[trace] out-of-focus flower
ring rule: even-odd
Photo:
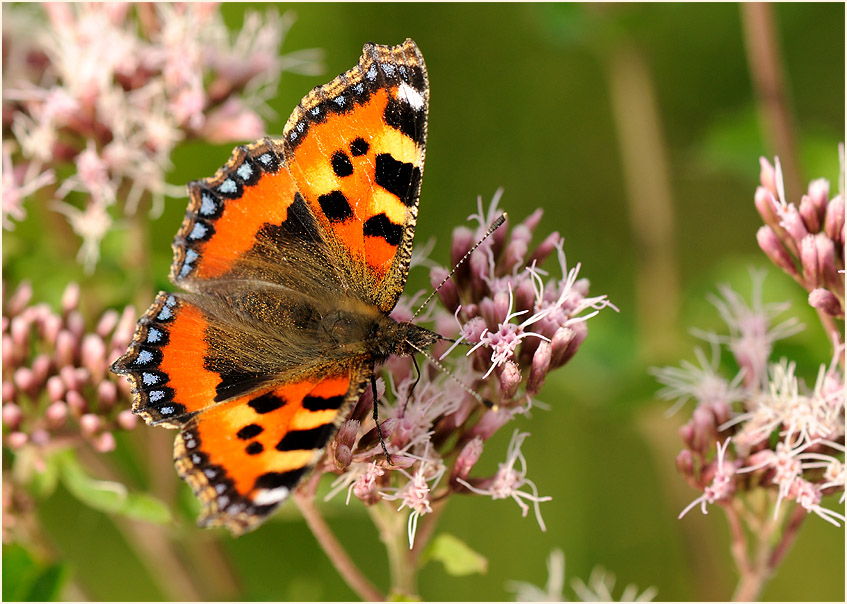
[[[840,172],[837,195],[830,198],[830,183],[822,178],[811,182],[806,193],[797,204],[786,200],[781,168],[777,157],[773,166],[766,158],[760,158],[760,185],[754,196],[755,204],[765,224],[756,235],[759,245],[770,259],[808,291],[810,305],[831,316],[844,319],[845,257],[844,147],[842,143],[839,147]]]
[[[4,140],[3,227],[9,229],[25,216],[25,199],[41,189],[45,198],[63,202],[50,206],[68,216],[75,233],[84,241],[80,259],[90,271],[98,261],[100,240],[125,215],[133,215],[141,204],[149,207],[153,217],[162,212],[165,196],[183,196],[184,188],[166,184],[171,152],[180,141],[198,137],[213,142],[256,140],[264,131],[261,115],[276,90],[282,71],[314,72],[320,62],[315,51],[302,51],[290,57],[280,56],[280,47],[293,18],[268,10],[258,13],[248,12],[238,35],[231,36],[215,4],[47,3],[35,9],[16,5],[4,7],[3,35],[4,45],[3,97],[4,132],[11,132],[17,144]],[[54,174],[66,175],[58,188],[45,188],[57,182]]]
[[[548,581],[543,589],[529,583],[518,581],[513,581],[507,584],[507,588],[514,591],[518,602],[561,602],[565,601],[602,602],[641,602],[652,601],[657,593],[656,587],[650,587],[639,594],[638,588],[633,584],[627,585],[617,600],[613,595],[616,580],[613,574],[598,566],[593,569],[587,584],[580,579],[574,579],[571,584],[576,598],[571,600],[564,595],[565,579],[565,557],[563,551],[557,548],[551,551],[547,561]]]
[[[753,490],[768,489],[775,491],[774,514],[786,500],[795,501],[805,509],[836,525],[844,520],[844,514],[821,506],[821,496],[844,490],[844,475],[840,468],[844,456],[845,393],[844,376],[837,363],[843,351],[837,346],[831,364],[820,367],[814,388],[810,390],[797,378],[795,364],[785,359],[771,362],[772,342],[798,330],[797,324],[790,320],[771,326],[785,305],[766,305],[761,302],[761,276],[754,274],[754,303],[748,306],[738,294],[726,287],[722,288],[723,298],[712,298],[731,331],[728,335],[700,334],[713,344],[714,355],[710,364],[698,350],[701,368],[685,361],[681,368],[669,367],[653,371],[658,380],[666,386],[660,393],[663,398],[678,399],[680,405],[693,398],[697,404],[690,420],[679,433],[686,447],[677,458],[678,467],[689,483],[704,493],[683,510],[681,516],[700,503],[705,514],[707,503],[726,503]],[[720,344],[728,348],[740,370],[733,379],[724,378],[718,370]],[[717,456],[709,457],[716,445]]]
[[[33,289],[25,282],[4,302],[2,322],[2,402],[3,444],[13,451],[29,448],[36,459],[56,450],[82,440],[100,452],[108,452],[116,446],[112,431],[131,429],[136,425],[129,407],[130,393],[125,380],[117,380],[108,370],[110,360],[122,352],[131,341],[135,322],[135,310],[128,306],[121,315],[112,309],[104,313],[93,330],[88,331],[79,307],[79,287],[73,283],[65,290],[61,313],[54,312],[45,304],[29,305]]]

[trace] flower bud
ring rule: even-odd
[[[63,329],[58,334],[56,340],[55,360],[57,366],[62,368],[72,366],[75,361],[77,346],[77,339],[70,331]]]
[[[14,403],[10,402],[4,402],[2,406],[2,417],[3,425],[12,431],[19,427],[23,417],[23,413],[20,407]]]
[[[716,439],[717,434],[714,416],[712,412],[703,406],[698,406],[694,411],[692,415],[692,424],[693,428],[692,443],[692,450],[705,455],[708,449],[712,446]]]
[[[765,187],[757,187],[754,197],[754,204],[762,219],[765,224],[771,227],[777,227],[779,223],[776,207],[777,203],[773,193]]]
[[[811,233],[816,233],[820,231],[824,214],[818,215],[818,208],[816,207],[808,196],[804,195],[801,199],[798,211],[807,229]]]
[[[438,295],[443,305],[449,312],[454,313],[460,304],[459,291],[453,279],[444,280],[449,274],[448,270],[439,266],[431,268],[430,277],[430,281],[433,288],[437,287],[444,282],[438,290]]]
[[[80,296],[80,286],[76,283],[69,283],[64,290],[61,301],[61,306],[64,314],[66,315],[79,306]],[[84,152],[79,155],[81,156],[86,153]]]
[[[454,229],[452,234],[451,257],[451,265],[455,267],[476,242],[473,232],[468,227],[460,226]]]
[[[118,394],[117,385],[113,382],[105,379],[97,385],[97,394],[100,410],[111,409],[116,403]]]
[[[10,317],[14,317],[24,310],[31,299],[33,294],[33,290],[30,281],[23,281],[18,287],[14,294],[10,298],[4,306],[5,313]]]
[[[12,368],[19,362],[22,351],[13,344],[12,337],[8,334],[2,334],[2,362],[4,367],[8,369]]]
[[[28,344],[31,325],[31,321],[23,316],[17,316],[12,318],[10,324],[10,333],[12,340],[12,345],[23,351]]]
[[[11,381],[2,381],[2,400],[3,404],[15,402],[16,398],[16,389],[14,383]]]
[[[760,247],[771,260],[771,261],[790,275],[796,275],[797,271],[795,265],[794,260],[785,248],[772,228],[768,226],[763,226],[758,229],[756,237]]]
[[[68,415],[68,405],[63,401],[59,400],[52,403],[45,409],[45,418],[49,427],[53,429],[57,428],[63,425]]]
[[[86,437],[91,437],[98,432],[99,432],[103,425],[101,418],[97,415],[92,413],[86,413],[79,418],[79,422],[82,434]]]
[[[94,438],[93,445],[96,451],[103,453],[112,452],[116,447],[116,441],[113,434],[109,431],[105,431]]]
[[[335,449],[334,460],[336,467],[340,470],[346,469],[352,461],[352,451],[360,426],[360,422],[356,420],[349,420],[341,426],[335,439]]]
[[[827,204],[824,227],[824,231],[829,238],[839,247],[844,245],[844,240],[843,236],[845,221],[845,204],[843,195],[838,195]]]
[[[817,288],[811,291],[808,297],[809,304],[814,308],[818,309],[834,317],[843,317],[844,311],[837,297],[828,290],[821,288]]]
[[[450,480],[451,484],[456,482],[456,478],[467,480],[470,472],[481,456],[483,449],[483,439],[477,436],[470,440],[462,449],[458,456],[451,472]]]
[[[50,346],[56,345],[58,335],[62,329],[62,319],[57,315],[51,314],[43,319],[41,327],[42,339]]]
[[[12,432],[7,438],[7,444],[11,450],[17,450],[21,448],[26,445],[29,439],[28,435],[22,432]]]
[[[81,339],[85,333],[85,321],[79,310],[71,310],[66,319],[67,328],[75,337],[77,341]]]
[[[515,269],[524,263],[532,236],[532,231],[524,225],[517,225],[511,233],[502,258],[499,263],[503,271],[508,274],[513,273]]]
[[[823,284],[831,290],[842,292],[844,291],[844,280],[843,273],[839,273],[839,268],[843,269],[843,263],[840,268],[836,263],[836,251],[832,240],[822,233],[818,233],[815,237],[815,243],[817,251],[818,266],[819,274],[822,280]]]
[[[555,250],[562,240],[561,235],[556,231],[546,237],[531,253],[525,264],[531,266],[534,261],[538,266]]]
[[[824,178],[819,178],[810,182],[808,189],[808,197],[813,205],[817,208],[819,217],[822,222],[824,215],[828,200],[830,183]]]
[[[31,432],[30,437],[30,441],[35,445],[42,447],[50,443],[50,435],[48,431],[42,428],[37,428]]]
[[[517,364],[512,361],[507,361],[499,370],[500,387],[502,395],[502,399],[505,401],[511,400],[514,396],[521,382],[521,373]]]
[[[66,402],[67,402],[72,414],[76,417],[80,417],[86,412],[88,407],[82,395],[77,390],[69,390],[66,394]]]
[[[775,170],[768,160],[764,157],[759,157],[760,165],[760,181],[763,187],[769,190],[773,195],[777,195],[776,176]]]
[[[485,441],[489,438],[507,422],[511,419],[511,413],[502,410],[498,411],[487,409],[475,426],[470,430],[469,434],[475,437],[479,437]]]
[[[33,397],[37,395],[37,386],[32,370],[26,367],[21,367],[16,370],[13,375],[14,384],[15,384],[19,391],[22,391]]]
[[[101,317],[96,327],[95,331],[97,335],[104,339],[110,334],[111,334],[116,327],[120,318],[119,313],[113,309],[108,309]]]
[[[526,391],[528,395],[534,395],[539,392],[549,371],[552,357],[552,343],[536,338],[539,340],[538,347],[532,358],[532,363],[529,377],[527,382]]]
[[[105,378],[107,366],[106,357],[106,346],[103,340],[95,334],[88,334],[83,337],[80,353],[81,360],[84,367],[88,370],[95,381],[101,380]]]
[[[129,431],[134,429],[138,422],[138,417],[130,409],[126,409],[118,413],[116,420],[119,427],[125,430]]]
[[[693,455],[689,449],[684,449],[677,455],[676,462],[677,468],[683,476],[693,479],[694,475],[694,470]]]
[[[809,233],[805,224],[796,206],[793,203],[788,205],[782,213],[780,224],[785,230],[788,235],[797,246]]]
[[[33,377],[36,383],[39,385],[43,384],[47,378],[51,368],[51,359],[45,354],[40,354],[32,361],[32,367]]]
[[[802,273],[807,289],[811,289],[822,284],[822,279],[819,271],[818,252],[814,235],[807,235],[801,240],[800,247],[800,256]]]

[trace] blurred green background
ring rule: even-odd
[[[581,262],[593,295],[607,294],[621,312],[605,311],[589,322],[589,336],[574,360],[550,378],[539,398],[550,406],[516,422],[533,436],[523,445],[531,478],[552,501],[541,505],[548,531],[544,532],[512,502],[473,497],[453,499],[439,528],[455,535],[489,558],[488,574],[455,579],[433,562],[421,572],[420,593],[426,600],[500,600],[514,597],[504,586],[509,579],[545,584],[549,550],[560,547],[567,556],[566,577],[586,579],[596,564],[615,572],[619,585],[657,586],[659,600],[725,600],[736,586],[725,518],[717,508],[705,517],[696,510],[677,521],[678,512],[697,495],[676,472],[677,428],[690,417],[690,407],[667,419],[648,368],[693,358],[691,327],[722,329],[716,312],[704,297],[723,281],[749,295],[749,266],[767,267],[766,301],[790,299],[808,330],[778,345],[776,353],[798,361],[798,373],[812,382],[820,363],[829,362],[830,345],[797,286],[768,263],[755,241],[760,221],[753,204],[760,157],[777,153],[758,106],[746,52],[741,7],[735,4],[579,5],[542,4],[379,4],[223,5],[228,24],[237,30],[247,9],[294,11],[298,17],[282,49],[324,48],[327,73],[317,78],[284,74],[267,131],[279,135],[291,109],[308,90],[355,64],[364,41],[393,44],[412,37],[425,55],[431,87],[428,147],[417,242],[436,238],[433,260],[447,264],[451,229],[476,210],[477,195],[487,202],[498,187],[506,189],[500,206],[517,222],[539,206],[546,211],[538,233],[562,232],[569,263]],[[837,191],[837,144],[844,138],[844,4],[801,3],[773,6],[802,187],[812,178],[827,177]],[[234,592],[214,565],[197,570],[223,586],[218,597],[253,600],[348,600],[356,597],[340,580],[291,503],[259,530],[235,541],[222,532],[206,532],[206,539],[222,541],[239,585]],[[47,531],[87,597],[105,600],[155,600],[163,597],[110,519],[84,507],[61,488],[39,510]],[[3,239],[6,286],[32,278],[36,298],[56,302],[68,280],[99,284],[103,304],[118,307],[137,298],[107,261],[87,280],[71,257],[57,259],[53,243],[38,239],[37,212]],[[812,515],[763,597],[768,600],[844,600],[844,533]],[[358,501],[345,508],[340,497],[321,507],[342,540],[376,586],[387,588],[386,555]],[[210,175],[229,157],[231,146],[186,143],[177,150],[169,183],[180,183]],[[167,290],[171,240],[185,211],[185,199],[171,199],[153,229],[154,286]],[[488,442],[476,474],[483,475],[503,460],[511,429]],[[117,456],[130,460],[147,428],[123,435]],[[656,248],[648,234],[666,220],[671,238]],[[429,287],[425,270],[411,275],[407,291]],[[104,257],[124,244],[118,231],[104,243]],[[634,185],[658,192],[640,204],[632,195]],[[161,480],[180,482],[170,464],[163,464]],[[172,433],[157,429],[160,446],[169,450]],[[789,186],[788,200],[798,200],[802,192]]]

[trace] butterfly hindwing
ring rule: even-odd
[[[175,443],[175,461],[178,472],[190,485],[202,502],[203,508],[200,523],[205,526],[225,526],[237,535],[253,528],[290,495],[300,480],[317,462],[325,446],[360,395],[370,375],[370,369],[362,365],[352,365],[332,375],[292,382],[259,390],[219,405],[192,419],[184,428]]]

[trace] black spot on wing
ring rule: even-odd
[[[345,177],[353,174],[353,166],[351,160],[344,151],[336,151],[331,158],[331,164],[335,174],[340,177]]]
[[[369,143],[362,138],[358,137],[352,141],[350,145],[351,154],[354,156],[360,156],[365,155],[368,151],[370,147]]]
[[[336,190],[326,194],[319,196],[318,200],[322,210],[331,223],[335,223],[342,222],[353,217],[352,209],[347,199],[341,191]]]
[[[375,180],[377,184],[396,196],[408,207],[414,206],[421,180],[421,172],[419,168],[408,162],[400,162],[388,153],[376,155],[375,172]]]
[[[290,489],[294,488],[302,477],[310,468],[305,467],[285,472],[268,472],[259,476],[254,484],[254,488],[259,489],[268,489],[270,490],[283,487]]]
[[[254,441],[249,444],[245,449],[246,453],[251,456],[260,454],[264,451],[264,447],[260,442]]]
[[[260,434],[264,431],[263,427],[256,424],[249,424],[245,426],[237,432],[237,437],[242,440],[248,440]]]
[[[344,401],[344,396],[340,395],[338,396],[323,398],[325,397],[307,396],[303,399],[302,404],[305,409],[309,411],[313,411],[336,410],[340,408]]]
[[[390,245],[399,246],[402,239],[403,230],[401,225],[397,225],[389,220],[385,213],[381,213],[372,217],[365,222],[363,226],[363,232],[365,236],[380,237],[384,238]]]
[[[288,432],[275,447],[279,451],[307,450],[320,448],[324,446],[333,432],[334,426],[331,424],[326,424],[316,428],[305,430],[297,430]]]
[[[283,398],[271,393],[266,393],[250,400],[247,404],[257,412],[255,413],[262,414],[269,413],[278,409],[285,405],[287,401]]]

